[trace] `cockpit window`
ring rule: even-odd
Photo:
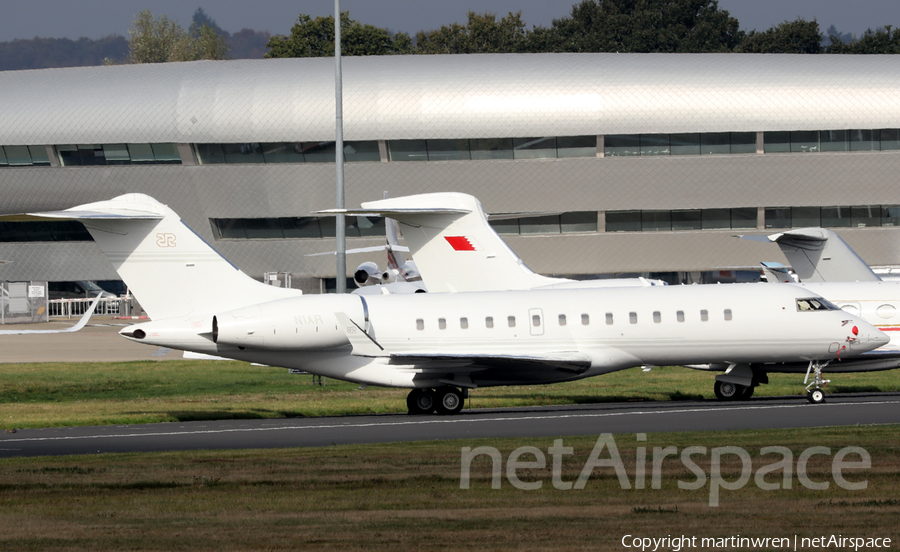
[[[810,298],[805,298],[797,299],[797,311],[815,311],[836,310],[840,309],[835,305],[821,297],[814,297]]]

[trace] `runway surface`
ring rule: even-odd
[[[513,437],[548,437],[610,433],[713,431],[900,423],[900,393],[881,393],[865,395],[829,395],[827,404],[812,405],[800,398],[767,398],[731,403],[708,401],[612,404],[488,410],[482,409],[465,410],[456,417],[395,415],[328,417],[323,418],[223,421],[70,428],[28,429],[0,435],[0,457],[216,449],[303,447],[386,442]]]

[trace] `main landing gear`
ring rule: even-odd
[[[445,386],[435,389],[414,389],[407,395],[407,405],[409,414],[429,414],[434,412],[444,415],[450,415],[457,414],[463,409],[466,393],[455,387],[449,386]]]
[[[819,361],[810,361],[806,376],[804,383],[808,382],[811,371],[813,374],[813,379],[806,388],[808,401],[813,404],[820,404],[825,402],[825,398],[824,389],[831,380],[826,380],[822,378],[822,369],[826,367],[831,361],[827,361],[821,364]]]
[[[753,395],[755,387],[753,386],[746,386],[728,382],[716,381],[714,385],[714,393],[719,400],[747,400]]]

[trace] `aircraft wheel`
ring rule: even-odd
[[[718,399],[728,401],[737,399],[742,396],[744,387],[733,383],[727,382],[716,381],[714,385],[714,393]]]
[[[454,387],[447,387],[439,388],[436,393],[437,397],[436,403],[436,407],[438,414],[449,415],[457,414],[463,409],[464,401],[461,391]]]
[[[740,398],[743,400],[749,400],[752,396],[754,393],[755,387],[753,386],[747,386],[743,388],[743,393],[742,393]]]
[[[820,404],[825,402],[825,397],[823,389],[816,388],[809,391],[807,397],[809,402],[813,404]]]
[[[427,414],[432,413],[435,409],[435,395],[433,391],[429,389],[414,389],[407,395],[407,405],[409,414]]]

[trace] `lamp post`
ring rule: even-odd
[[[344,169],[342,111],[342,79],[341,56],[341,23],[340,0],[335,0],[335,98],[336,120],[335,160],[336,164],[336,208],[341,210],[345,208],[344,189]],[[339,214],[335,218],[336,230],[336,293],[346,293],[346,238],[345,215]]]

